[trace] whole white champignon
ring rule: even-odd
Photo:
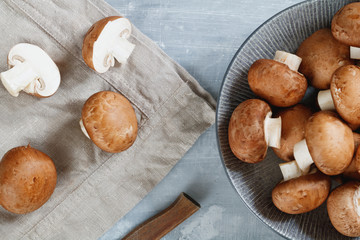
[[[127,40],[130,36],[132,31],[131,24],[129,20],[123,17],[109,17],[96,22],[89,31],[84,41],[83,52],[83,56],[88,65],[96,71],[100,73],[106,72],[109,68],[114,66],[115,62],[115,58],[121,64],[125,64],[136,46]],[[90,47],[92,50],[88,51]],[[104,25],[104,28],[100,28]]]
[[[4,86],[11,95],[17,97],[22,90],[32,95],[39,97],[49,97],[56,92],[60,84],[60,73],[57,66],[44,50],[39,47],[38,46],[26,43],[21,43],[14,46],[10,51],[8,55],[8,64],[10,69],[0,74],[1,80]]]

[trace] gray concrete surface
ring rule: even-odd
[[[105,0],[123,15],[127,17],[145,34],[155,41],[166,53],[180,64],[199,81],[201,85],[217,99],[224,74],[234,54],[247,37],[261,24],[276,13],[294,4],[302,2],[298,0],[182,0],[175,1],[164,0]],[[264,224],[246,207],[232,186],[225,172],[217,149],[215,127],[213,126],[201,136],[189,152],[185,155],[165,178],[131,211],[102,236],[101,240],[120,239],[127,234],[131,229],[168,206],[182,192],[186,192],[201,204],[202,208],[190,218],[167,235],[162,239],[169,240],[175,239],[188,240],[239,239],[283,239],[279,235]]]

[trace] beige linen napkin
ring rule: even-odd
[[[0,71],[7,69],[7,53],[13,45],[22,42],[36,44],[45,50],[58,65],[62,76],[62,81],[59,91],[53,96],[46,99],[39,99],[23,93],[17,98],[11,96],[0,85],[0,155],[16,146],[29,144],[51,156],[55,163],[58,174],[57,188],[49,201],[41,209],[26,215],[15,215],[0,209],[0,239],[95,239],[99,237],[146,195],[168,172],[192,145],[204,130],[214,123],[215,102],[184,69],[172,60],[150,40],[134,27],[133,36],[129,39],[136,47],[127,64],[113,68],[105,74],[97,74],[85,65],[81,56],[82,40],[89,27],[98,20],[106,16],[119,15],[115,10],[101,0],[38,0],[34,1],[12,0],[2,0],[0,4],[0,28],[1,34]],[[101,90],[118,91],[129,99],[136,110],[139,127],[138,137],[135,143],[128,151],[117,154],[110,154],[100,150],[82,134],[78,124],[83,104],[90,95]]]

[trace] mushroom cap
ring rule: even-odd
[[[82,110],[82,118],[83,124],[91,140],[100,148],[105,151],[113,153],[120,152],[126,150],[134,143],[137,136],[137,121],[135,112],[129,101],[124,97],[121,94],[109,91],[103,91],[93,94],[85,103]]]
[[[275,206],[280,210],[286,213],[291,214],[299,214],[303,213],[308,212],[320,206],[326,199],[330,191],[331,183],[330,177],[318,171],[311,174],[305,175],[285,181],[281,182],[273,189],[272,194],[272,200]]]
[[[354,168],[356,169],[358,175],[360,176],[360,148],[359,146],[360,144],[358,144],[357,146],[356,144],[355,152],[353,160],[354,164]],[[360,177],[358,178],[360,181]]]
[[[32,67],[38,74],[41,80],[35,81],[29,87],[30,92],[28,91],[26,92],[37,97],[43,98],[52,96],[56,92],[59,87],[61,80],[60,72],[57,66],[47,53],[39,47],[35,45],[27,43],[19,43],[12,47],[8,54],[8,66],[11,68],[20,63],[25,61],[29,63]],[[41,86],[43,82],[45,86]]]
[[[356,237],[360,236],[360,217],[357,212],[356,208],[359,208],[359,205],[355,206],[355,198],[359,202],[357,191],[359,191],[360,183],[358,182],[349,182],[345,184],[338,187],[330,193],[329,197],[327,201],[327,209],[330,220],[335,229],[342,234],[346,236],[352,237]]]
[[[359,149],[360,141],[360,134],[353,132],[354,143],[354,147],[355,151],[353,158],[350,164],[347,169],[343,172],[343,176],[347,178],[353,179],[360,180],[360,153]]]
[[[334,16],[332,20],[331,27],[332,33],[335,39],[344,44],[356,47],[360,47],[360,40],[358,36],[360,35],[360,2],[355,2],[347,5],[340,9]]]
[[[330,88],[334,104],[337,111],[340,116],[347,122],[351,124],[360,124],[360,94],[359,96],[360,88],[360,68],[354,65],[348,65],[339,68],[334,72]]]
[[[229,144],[232,151],[236,157],[242,161],[249,163],[256,163],[261,161],[265,158],[268,146],[265,139],[264,130],[264,121],[266,116],[271,110],[270,106],[264,101],[256,99],[249,99],[239,104],[232,114],[229,124],[228,133]]]
[[[295,144],[304,139],[305,135],[305,129],[306,123],[308,119],[312,114],[312,110],[309,108],[301,104],[299,104],[287,109],[285,109],[277,115],[280,116],[282,121],[281,131],[281,135],[280,148],[272,148],[275,154],[280,158],[285,161],[289,161],[294,160],[293,149]]]
[[[19,214],[24,214],[34,211],[42,206],[51,196],[56,186],[57,174],[54,164],[50,157],[44,153],[29,146],[21,146],[9,150],[3,157],[0,163],[0,204],[8,211]]]
[[[306,125],[305,132],[305,138],[311,156],[315,164],[319,170],[328,175],[334,175],[341,174],[350,165],[354,151],[354,144],[353,133],[347,125],[339,119],[336,113],[328,111],[322,111],[316,113],[310,117]]]
[[[94,48],[99,47],[94,43],[103,36],[105,39],[112,40],[108,38],[122,35],[122,37],[127,38],[131,35],[131,24],[129,20],[121,16],[111,16],[102,19],[93,24],[88,31],[85,36],[83,42],[82,51],[82,55],[85,62],[89,67],[96,71],[101,73],[105,72],[109,69],[110,65],[108,62],[105,62],[109,53],[109,49],[106,49],[106,47],[110,47],[110,44],[104,44],[107,46],[100,46],[99,52]],[[115,28],[115,32],[108,27],[106,30],[105,28],[110,23],[112,25],[111,29]],[[106,33],[102,32],[105,29]]]
[[[360,134],[355,132],[353,132],[354,146],[355,151],[357,150],[360,144]]]
[[[307,87],[307,80],[303,75],[290,69],[287,65],[270,59],[261,59],[254,62],[250,68],[248,74],[248,82],[251,89],[255,94],[264,99],[274,106],[283,107],[288,107],[296,104],[301,101],[301,100],[305,94]]]
[[[354,61],[350,59],[350,51],[349,46],[339,42],[333,37],[330,29],[325,28],[317,31],[305,40],[301,44],[296,53],[302,60],[299,70],[299,72],[303,73],[310,82],[311,85],[319,89],[329,89],[332,76],[336,69],[345,65],[354,64]]]

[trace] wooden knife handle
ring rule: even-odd
[[[198,210],[199,210],[200,206],[198,203],[185,193],[181,193],[179,197],[167,208],[158,214],[149,219],[137,227],[122,239],[125,240],[153,240],[160,239],[189,217]]]

